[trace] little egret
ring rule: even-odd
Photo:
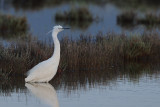
[[[27,74],[28,74],[27,78],[25,78],[25,82],[49,82],[55,75],[56,74],[59,63],[60,57],[60,43],[57,37],[57,34],[65,29],[70,29],[68,28],[63,28],[63,27],[59,25],[60,26],[54,26],[52,32],[52,36],[54,44],[54,52],[51,58],[49,58],[49,59],[42,62],[41,62],[35,66],[30,70],[29,70]]]

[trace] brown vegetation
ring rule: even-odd
[[[64,37],[61,41],[61,55],[60,68],[64,71],[89,71],[93,70],[94,71],[103,70],[109,67],[115,66],[119,67],[125,63],[126,62],[134,61],[147,62],[151,62],[155,61],[159,62],[160,56],[160,39],[159,34],[155,33],[156,34],[151,34],[133,35],[127,36],[124,34],[119,35],[114,33],[110,34],[103,35],[100,33],[95,36],[83,36],[82,34],[78,40],[72,40],[67,37]],[[38,42],[32,42],[32,40],[28,40],[27,42],[21,41],[22,42],[11,43],[9,47],[3,47],[1,44],[0,55],[0,65],[2,69],[1,72],[6,74],[9,75],[22,75],[31,68],[39,62],[48,59],[52,54],[54,46],[49,46],[49,45]]]
[[[56,13],[55,18],[56,22],[64,22],[64,23],[72,26],[73,27],[78,27],[83,29],[88,27],[94,19],[92,15],[88,9],[83,7],[79,8],[73,8],[68,11],[66,11],[62,13]]]
[[[157,27],[160,23],[160,16],[156,14],[151,13],[145,14],[145,17],[138,17],[137,13],[133,11],[126,11],[128,12],[124,12],[117,16],[117,23],[120,25],[125,27],[126,26],[132,27],[138,25],[142,24],[143,25],[148,26],[146,27],[154,26],[156,25]]]
[[[25,17],[17,17],[10,15],[8,15],[0,14],[0,36],[4,38],[7,38],[12,37],[12,38],[16,36],[16,37],[21,35],[27,33],[28,29],[28,26],[27,21]]]

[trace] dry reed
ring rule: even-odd
[[[73,40],[67,37],[62,38],[61,43],[61,52],[60,69],[63,71],[93,71],[97,72],[97,71],[112,67],[119,67],[125,63],[130,61],[151,62],[155,61],[159,62],[160,56],[160,38],[158,33],[148,33],[140,35],[131,35],[127,36],[124,34],[117,34],[113,33],[107,34],[106,34],[99,33],[95,36],[90,35],[90,36],[81,35],[79,39],[75,40]],[[52,55],[53,49],[54,47],[38,41],[36,42],[32,42],[32,40],[25,41],[21,41],[21,43],[19,40],[16,42],[11,43],[9,47],[3,47],[1,44],[0,55],[0,65],[2,68],[1,73],[7,72],[4,74],[11,75],[22,75],[31,68],[39,62],[47,59]]]

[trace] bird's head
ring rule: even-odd
[[[68,29],[70,28],[63,27],[59,25],[58,26],[54,26],[53,29],[54,31],[58,33],[64,30],[64,29]]]
[[[65,29],[71,29],[69,28],[60,26],[61,25],[55,26],[54,25],[53,30],[50,30],[47,34],[51,33],[49,32],[54,32],[58,33],[64,30]]]

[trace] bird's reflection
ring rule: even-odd
[[[54,88],[51,84],[47,83],[26,83],[25,85],[31,93],[41,100],[45,102],[51,106],[52,107],[59,107],[59,105],[56,92]]]

